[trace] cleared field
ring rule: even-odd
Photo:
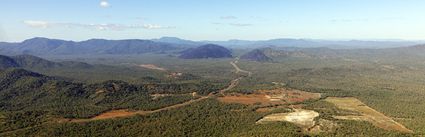
[[[319,113],[311,110],[295,109],[295,111],[294,112],[286,113],[280,113],[268,115],[257,121],[256,123],[260,124],[269,122],[284,121],[293,123],[299,126],[307,129],[312,127],[316,124],[315,123],[314,119],[319,116]]]
[[[153,64],[142,64],[138,66],[148,69],[156,70],[163,71],[167,71],[167,69],[159,67]]]
[[[294,112],[286,113],[281,113],[271,114],[264,117],[256,122],[256,124],[267,124],[273,122],[289,122],[294,124],[301,128],[304,132],[309,133],[315,134],[323,132],[333,132],[339,126],[334,122],[329,120],[318,118],[320,114],[317,112],[312,110],[298,109],[294,109],[293,108]]]
[[[261,103],[261,105],[278,104],[284,104],[301,102],[312,99],[318,99],[321,97],[319,93],[313,93],[297,90],[293,90],[289,89],[279,88],[280,89],[268,90],[259,90],[257,91],[253,94],[246,95],[242,94],[239,94],[227,95],[223,97],[219,97],[218,100],[225,103],[238,103],[242,104],[251,105],[258,103]]]
[[[264,104],[271,103],[273,104],[274,103],[278,104],[278,102],[273,102],[268,99],[265,95],[258,94],[254,94],[248,95],[236,94],[238,95],[227,95],[223,97],[219,97],[218,100],[225,103],[237,103],[241,104],[252,105],[258,103]]]
[[[347,110],[355,112],[358,112],[358,115],[338,116],[334,116],[334,118],[339,119],[348,120],[352,120],[367,121],[380,128],[388,130],[393,130],[408,133],[412,133],[413,131],[409,129],[408,129],[401,124],[388,117],[381,113],[369,107],[356,98],[343,98],[333,97],[329,97],[325,99],[326,101],[332,103],[338,107],[340,109]]]
[[[294,103],[301,102],[312,99],[320,99],[321,95],[320,93],[314,93],[297,90],[292,89],[278,88],[280,89],[268,90],[260,90],[257,92],[265,94],[266,98],[267,98],[271,101],[284,101],[288,103]]]

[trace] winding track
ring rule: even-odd
[[[199,98],[195,99],[182,103],[158,109],[150,111],[129,111],[129,113],[125,115],[112,115],[99,117],[99,115],[91,118],[85,119],[69,119],[61,120],[58,122],[77,122],[79,123],[84,122],[88,122],[98,120],[112,119],[115,118],[128,117],[136,115],[146,115],[159,112],[168,110],[178,108],[189,105],[193,103],[201,101],[210,98],[214,97],[217,93],[224,95],[225,92],[230,90],[237,86],[239,83],[239,81],[245,77],[249,77],[253,74],[252,73],[248,71],[240,69],[237,65],[239,61],[239,57],[235,58],[235,60],[230,62],[230,63],[234,68],[236,72],[236,74],[245,73],[249,75],[247,76],[243,75],[231,81],[228,87],[222,89],[216,93],[212,93],[207,96],[203,96]],[[107,113],[109,112],[104,112]]]

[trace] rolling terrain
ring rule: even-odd
[[[409,47],[377,49],[286,48],[273,47],[257,49],[236,50],[212,46],[212,48],[189,49],[183,52],[149,53],[131,53],[84,56],[50,56],[46,59],[31,55],[0,56],[0,136],[56,136],[60,135],[75,136],[200,136],[204,135],[215,136],[356,136],[425,136],[424,102],[425,94],[423,83],[424,76],[423,45]],[[195,58],[187,59],[178,57],[188,53]],[[171,46],[176,39],[165,39]],[[220,51],[220,56],[214,53],[209,51]],[[207,57],[203,53],[213,53]]]

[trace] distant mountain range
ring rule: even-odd
[[[15,55],[28,54],[40,56],[53,55],[86,55],[107,54],[122,55],[152,53],[173,53],[208,44],[220,45],[227,48],[242,49],[253,49],[269,47],[276,48],[286,48],[290,47],[301,48],[309,48],[326,47],[336,49],[343,49],[376,48],[390,48],[411,46],[420,44],[422,41],[360,41],[356,40],[344,41],[315,40],[307,39],[278,39],[254,41],[242,40],[216,41],[194,41],[186,40],[174,37],[163,37],[158,39],[144,40],[135,39],[121,40],[92,39],[80,42],[43,38],[38,37],[22,41],[24,42],[14,43],[0,42],[0,54],[9,55]]]
[[[264,40],[259,40],[255,41],[251,40],[238,40],[216,41],[194,41],[186,40],[174,37],[164,37],[159,39],[153,39],[153,41],[159,42],[179,44],[196,45],[211,44],[215,44],[225,46],[229,48],[251,48],[251,49],[267,47],[299,47],[303,48],[322,47],[326,47],[338,49],[364,48],[383,48],[402,47],[416,45],[425,43],[424,41],[414,41],[392,40],[328,40],[306,39],[291,39],[287,38]]]
[[[21,54],[42,55],[73,55],[96,54],[139,54],[146,53],[159,52],[157,53],[179,49],[182,48],[177,45],[170,44],[168,43],[156,42],[148,40],[138,40],[134,39],[126,40],[115,40],[93,39],[85,41],[78,42],[44,38],[32,38],[19,43],[0,43],[0,54],[17,55]]]

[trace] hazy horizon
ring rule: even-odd
[[[131,39],[140,40],[158,40],[164,38],[174,38],[196,42],[200,42],[217,41],[217,42],[224,41],[222,42],[235,40],[238,41],[265,41],[272,40],[285,39],[302,40],[321,41],[369,41],[374,42],[372,41],[379,42],[425,42],[425,39],[412,40],[404,39],[323,39],[303,38],[286,38],[284,37],[280,38],[260,39],[255,39],[251,40],[247,39],[234,39],[214,40],[210,40],[206,39],[202,40],[198,40],[186,39],[178,37],[169,36],[165,36],[154,38],[119,38],[115,39],[111,38],[89,38],[78,40],[62,38],[45,37],[41,36],[34,36],[36,37],[31,37],[16,41],[0,41],[0,42],[15,43],[19,43],[29,39],[40,38],[55,39],[69,41],[79,42],[89,40],[95,39],[114,40],[133,40]]]

